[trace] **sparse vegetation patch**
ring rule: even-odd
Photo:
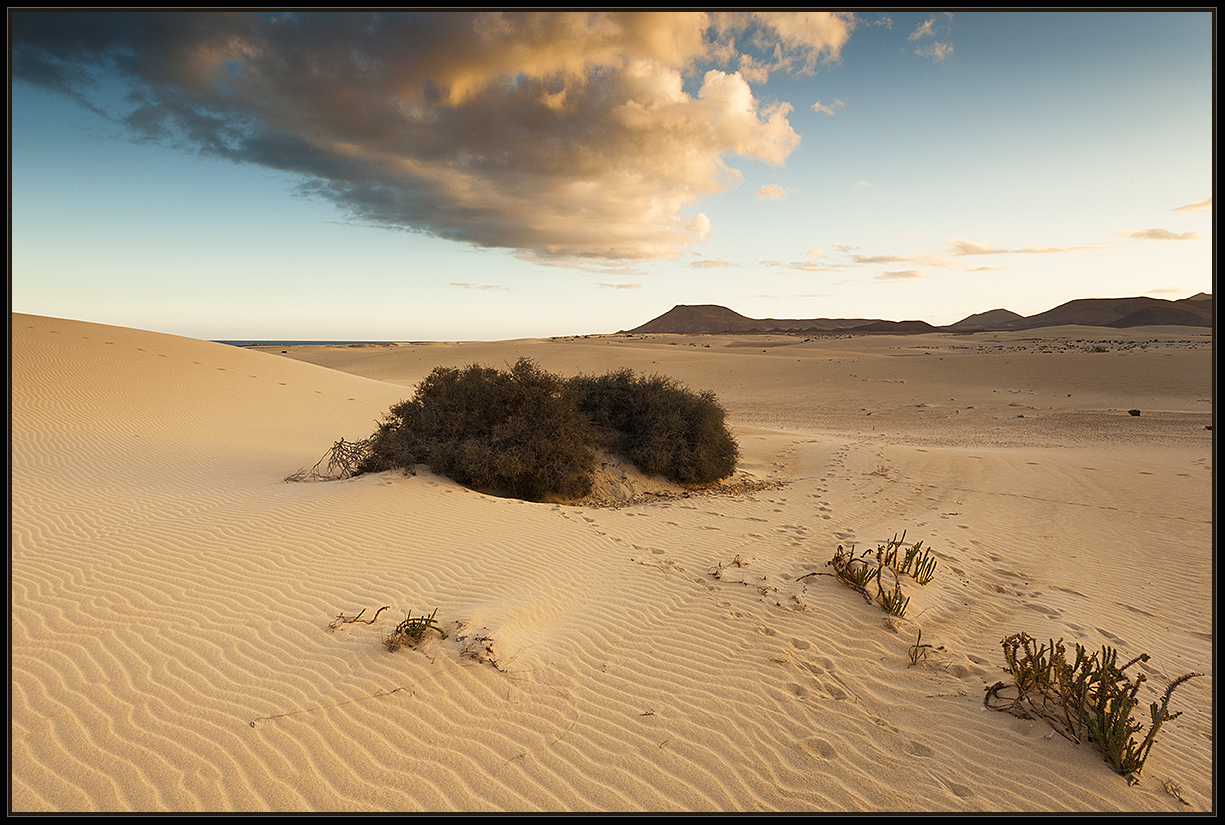
[[[1024,718],[1041,717],[1064,737],[1078,744],[1088,740],[1094,742],[1111,765],[1132,783],[1136,782],[1162,725],[1178,717],[1182,712],[1169,713],[1168,708],[1172,693],[1180,684],[1203,674],[1188,673],[1171,682],[1160,701],[1150,703],[1150,724],[1147,732],[1138,742],[1134,736],[1144,731],[1144,724],[1131,718],[1132,709],[1139,704],[1137,694],[1146,677],[1141,672],[1133,682],[1124,672],[1134,664],[1149,661],[1149,655],[1142,654],[1119,667],[1117,650],[1106,646],[1091,654],[1080,644],[1076,644],[1074,660],[1069,658],[1061,639],[1042,646],[1026,633],[1017,633],[1002,641],[1006,663],[1014,685],[997,682],[986,690],[985,705]],[[1000,695],[1005,691],[1014,691],[1016,695],[1010,698]]]
[[[901,587],[902,576],[909,575],[920,585],[927,584],[934,575],[936,560],[920,541],[909,547],[905,547],[905,531],[900,537],[896,535],[890,540],[878,546],[875,551],[867,550],[857,556],[853,544],[849,550],[839,545],[833,559],[826,564],[834,568],[834,575],[837,580],[861,593],[868,602],[875,602],[892,615],[903,618],[909,603],[909,597],[904,594]],[[869,591],[869,585],[875,581],[877,586],[875,598]]]

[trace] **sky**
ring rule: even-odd
[[[752,318],[875,318],[947,324],[999,307],[1029,316],[1075,299],[1146,295],[1173,300],[1213,290],[1214,22],[1213,12],[616,12],[254,13],[11,12],[11,297],[12,311],[132,327],[211,340],[489,340],[608,333],[634,328],[681,304],[718,304]]]

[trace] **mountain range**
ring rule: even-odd
[[[951,325],[937,327],[922,321],[894,321],[861,318],[855,319],[820,318],[812,319],[752,319],[719,305],[678,305],[662,315],[634,329],[621,331],[626,334],[713,334],[778,332],[797,333],[844,331],[862,333],[878,332],[911,333],[947,330],[961,332],[1000,330],[1023,330],[1066,325],[1077,325],[1119,328],[1162,325],[1209,327],[1213,325],[1214,307],[1212,294],[1200,293],[1191,297],[1174,301],[1148,297],[1073,300],[1042,313],[1026,317],[1002,308],[971,315]]]

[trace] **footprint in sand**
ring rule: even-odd
[[[950,782],[945,780],[941,780],[946,787],[955,795],[962,798],[965,798],[974,796],[973,790],[961,784]]]
[[[810,737],[800,741],[800,746],[807,752],[819,758],[826,760],[831,760],[837,757],[837,751],[827,740],[817,737]]]

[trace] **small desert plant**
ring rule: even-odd
[[[840,544],[833,559],[826,565],[833,566],[835,571],[834,575],[842,583],[860,592],[870,603],[871,597],[866,588],[879,574],[879,567],[873,567],[866,558],[867,554],[856,558],[853,544],[848,551]]]
[[[921,540],[907,549],[899,571],[904,574],[908,573],[921,585],[930,582],[933,577],[937,562],[935,558],[931,556],[929,549],[923,549]],[[904,532],[900,540],[895,537],[894,542],[900,543],[906,537]]]
[[[1024,632],[1003,639],[1004,657],[1018,694],[1009,701],[1000,696],[1000,691],[1009,688],[1001,681],[987,688],[985,704],[998,710],[1005,710],[1023,718],[1031,718],[1031,713],[1045,720],[1059,733],[1077,744],[1087,740],[1095,742],[1108,762],[1120,773],[1134,781],[1142,769],[1161,726],[1181,714],[1167,712],[1173,690],[1184,682],[1202,674],[1188,673],[1171,682],[1160,701],[1150,704],[1150,728],[1138,743],[1134,735],[1143,731],[1143,724],[1132,718],[1131,711],[1138,704],[1137,693],[1147,677],[1139,673],[1134,682],[1123,672],[1134,664],[1149,661],[1145,653],[1118,667],[1116,649],[1105,646],[1090,655],[1080,643],[1075,646],[1075,658],[1069,661],[1062,639],[1043,646]],[[1001,705],[992,705],[992,699],[1003,701]]]
[[[826,566],[834,566],[836,578],[844,584],[857,590],[870,602],[874,600],[868,591],[868,586],[874,579],[878,585],[875,600],[890,614],[903,619],[909,602],[901,587],[901,577],[909,573],[919,584],[927,584],[934,574],[936,560],[930,556],[930,551],[922,549],[922,541],[905,550],[904,556],[898,554],[904,547],[905,531],[900,538],[896,534],[892,539],[877,547],[875,553],[875,566],[871,563],[872,551],[865,551],[859,556],[855,556],[854,545],[848,551],[840,544],[834,557]],[[886,574],[892,574],[892,588],[888,590],[885,583]]]
[[[909,603],[909,597],[904,596],[899,584],[892,591],[882,590],[878,596],[882,606],[887,612],[900,618],[904,618],[907,607]]]
[[[921,627],[918,631],[915,643],[909,650],[909,658],[912,665],[917,665],[920,660],[926,660],[929,652],[933,646],[921,643],[922,633]]]
[[[429,616],[411,617],[411,611],[405,617],[404,621],[398,624],[394,632],[384,640],[384,644],[393,652],[404,646],[416,646],[430,629],[439,633],[442,639],[446,639],[447,635],[437,624],[435,617],[437,608]]]

